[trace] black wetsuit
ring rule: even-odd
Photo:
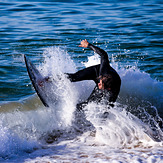
[[[109,103],[117,101],[116,100],[120,90],[121,80],[117,72],[110,66],[107,53],[103,50],[89,43],[88,46],[88,47],[101,56],[101,64],[100,64],[86,68],[77,72],[72,74],[68,73],[67,75],[71,82],[75,82],[85,80],[93,80],[96,84],[96,86],[91,94],[88,99],[84,102],[77,105],[78,110],[79,109],[82,109],[82,105],[93,101],[98,103],[102,101],[109,102]],[[110,75],[112,79],[112,83],[113,83],[109,91],[108,89],[103,90],[99,89],[98,86],[99,80],[99,76],[103,76],[105,75]]]

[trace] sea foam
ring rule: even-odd
[[[33,104],[30,105],[30,100],[24,99],[24,101],[20,101],[21,105],[14,112],[1,113],[1,124],[0,128],[1,138],[0,149],[2,149],[0,154],[2,158],[9,158],[18,155],[23,151],[26,153],[31,152],[35,149],[39,149],[40,144],[44,145],[48,142],[53,143],[65,144],[66,140],[72,140],[76,150],[76,148],[81,142],[83,146],[107,146],[114,149],[125,148],[138,148],[136,147],[147,148],[157,146],[161,146],[160,142],[155,141],[156,138],[161,138],[162,132],[159,126],[158,121],[162,122],[162,120],[157,112],[157,108],[161,103],[160,98],[162,95],[161,87],[162,83],[153,79],[146,72],[141,72],[138,68],[134,67],[128,69],[118,68],[117,63],[111,61],[111,64],[118,72],[122,80],[121,91],[114,108],[108,109],[108,106],[103,105],[99,105],[95,103],[90,103],[83,109],[84,113],[76,114],[76,104],[81,101],[84,101],[89,95],[95,85],[92,81],[87,81],[72,83],[66,77],[65,73],[72,73],[78,71],[73,61],[66,51],[60,48],[52,47],[45,49],[43,56],[44,60],[38,67],[44,77],[50,76],[55,86],[51,91],[55,91],[58,102],[56,105],[52,105],[48,108],[38,105],[38,108],[34,108],[34,110],[24,111],[21,107],[33,106]],[[88,58],[88,62],[83,62],[83,67],[87,67],[99,63],[99,57],[96,55]],[[154,137],[156,132],[161,137]],[[72,146],[70,141],[67,146]],[[151,113],[147,111],[152,110]],[[154,132],[152,129],[154,125]],[[140,116],[143,115],[144,119]]]

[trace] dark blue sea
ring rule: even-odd
[[[0,3],[0,162],[113,162],[163,162],[163,99],[163,2],[160,0],[113,0],[86,0],[82,1],[76,0],[1,0]],[[99,63],[99,56],[89,49],[84,49],[78,46],[83,39],[87,39],[91,43],[105,50],[108,54],[111,66],[118,72],[122,80],[121,90],[114,108],[108,109],[108,106],[91,103],[87,105],[82,113],[76,113],[76,103],[87,98],[93,89],[94,83],[90,81],[86,81],[75,83],[71,83],[63,74],[67,72],[75,72],[86,67]],[[59,74],[63,80],[55,81],[53,89],[48,90],[50,96],[55,94],[57,103],[48,108],[43,106],[33,87],[27,72],[24,59],[25,54],[36,66],[40,71],[43,76],[51,76],[55,79]],[[108,115],[104,120],[102,115],[107,111]]]

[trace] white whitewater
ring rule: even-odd
[[[40,102],[36,95],[18,102],[5,104],[0,108],[15,108],[5,112],[1,112],[0,117],[0,161],[7,162],[11,161],[24,162],[40,162],[44,161],[55,162],[62,162],[66,161],[75,162],[148,162],[156,162],[163,161],[163,156],[162,142],[163,133],[160,128],[158,122],[163,122],[157,112],[157,108],[160,108],[161,102],[159,98],[162,96],[162,83],[154,80],[147,74],[134,67],[129,69],[119,68],[118,70],[119,65],[112,60],[112,65],[119,73],[122,79],[122,86],[120,94],[114,108],[109,108],[105,105],[98,105],[92,102],[83,109],[85,111],[79,113],[75,111],[77,103],[86,99],[89,95],[95,85],[92,81],[87,81],[76,83],[71,83],[63,73],[77,71],[76,67],[69,54],[59,48],[51,47],[46,49],[43,54],[44,61],[38,67],[44,76],[50,76],[54,85],[54,89],[48,91],[50,96],[50,91],[55,91],[57,100],[56,104],[51,104],[50,108],[45,108]],[[85,67],[99,63],[99,57],[95,55],[88,58],[88,62],[82,63]]]

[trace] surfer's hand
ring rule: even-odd
[[[82,40],[80,45],[78,46],[81,47],[87,48],[89,43],[86,39],[84,40]]]

